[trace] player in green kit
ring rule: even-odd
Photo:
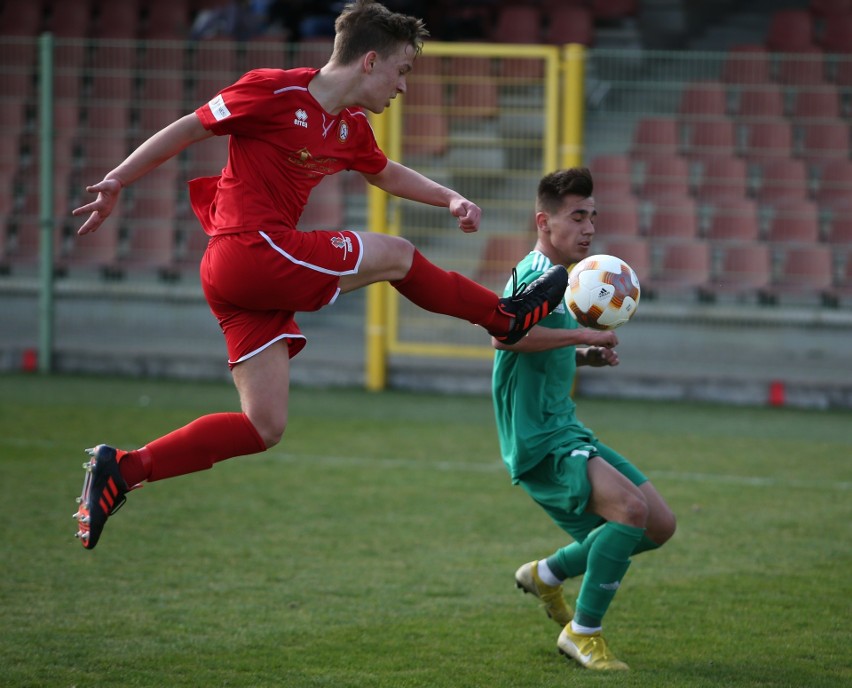
[[[625,670],[627,665],[613,656],[601,634],[602,620],[635,554],[662,546],[675,532],[675,516],[649,480],[623,456],[601,443],[577,418],[571,394],[577,366],[617,366],[616,334],[581,328],[563,303],[514,345],[507,345],[492,338],[495,354],[492,392],[502,456],[513,482],[520,485],[574,541],[538,560],[522,565],[515,574],[517,587],[539,598],[548,616],[563,627],[557,642],[560,651],[591,670]],[[585,168],[571,168],[548,174],[539,182],[535,220],[538,235],[534,249],[517,265],[517,279],[529,283],[554,265],[570,266],[589,255],[596,214],[591,173]],[[581,579],[574,613],[564,600],[562,582],[574,578]]]

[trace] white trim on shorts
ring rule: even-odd
[[[322,267],[299,260],[274,243],[268,234],[261,230],[258,232],[267,242],[272,248],[283,256],[288,260],[293,263],[324,274],[343,276],[344,275],[357,274],[364,254],[364,247],[360,237],[357,232],[349,232],[349,234],[355,236],[359,244],[359,251],[358,260],[353,269],[346,271],[337,271]],[[342,231],[339,235],[343,236]]]
[[[228,360],[229,366],[235,366],[251,358],[260,353],[275,343],[283,339],[301,339],[306,341],[306,337],[301,334],[296,335],[294,334],[285,333],[278,336],[256,349],[246,354],[235,361]]]

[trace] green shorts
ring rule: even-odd
[[[590,532],[604,521],[600,516],[586,511],[591,491],[586,464],[590,457],[599,456],[638,486],[647,481],[646,477],[623,456],[592,437],[579,437],[568,443],[558,447],[533,468],[519,477],[518,482],[536,503],[542,507],[558,526],[578,542],[582,542]]]

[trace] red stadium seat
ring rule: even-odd
[[[598,213],[595,225],[595,235],[603,238],[620,237],[635,237],[640,235],[640,209],[638,200],[632,196],[625,196],[607,197],[602,200],[596,191],[595,196]]]
[[[815,17],[819,17],[825,20],[833,20],[839,16],[848,13],[852,13],[852,0],[810,0],[809,5],[809,10]]]
[[[772,203],[785,202],[791,200],[804,200],[808,199],[809,183],[808,171],[804,161],[788,158],[782,158],[762,166],[759,188],[757,192],[757,199],[764,203]]]
[[[495,25],[490,37],[493,42],[502,43],[522,43],[537,44],[541,42],[542,36],[542,19],[540,9],[536,6],[524,4],[510,4],[499,7]]]
[[[628,155],[616,154],[597,156],[589,165],[594,181],[594,195],[599,200],[617,197],[629,196],[633,191],[632,174],[632,164]]]
[[[826,243],[840,249],[847,249],[852,247],[852,205],[845,210],[845,213],[837,213],[831,220],[826,239]]]
[[[760,226],[757,203],[751,199],[743,198],[728,198],[719,200],[714,206],[709,226],[707,232],[707,239],[714,242],[739,241],[758,241],[760,234]]]
[[[826,160],[821,166],[819,184],[815,194],[815,199],[818,204],[826,206],[843,208],[852,205],[852,161],[842,158]]]
[[[0,26],[2,26],[2,34],[10,36],[36,36],[42,31],[44,23],[44,12],[43,3],[39,0],[4,0],[0,14]]]
[[[766,38],[766,45],[769,50],[777,52],[796,52],[809,49],[814,43],[813,19],[807,10],[788,9],[790,10],[777,10],[772,14]]]
[[[519,261],[532,250],[535,244],[535,235],[532,231],[530,233],[495,236],[488,239],[473,278],[481,284],[501,294],[513,269]]]
[[[655,205],[648,232],[648,236],[656,238],[675,239],[690,239],[698,237],[698,215],[695,200],[689,197],[669,197],[660,200]]]
[[[768,159],[777,159],[791,156],[793,151],[793,133],[792,126],[789,122],[782,120],[776,120],[747,125],[747,141],[745,151],[746,158],[752,161],[759,162]]]
[[[292,62],[293,67],[322,67],[328,60],[331,54],[333,46],[333,42],[327,38],[312,38],[310,39],[303,39],[296,44]]]
[[[142,37],[147,39],[166,40],[182,40],[189,34],[191,9],[190,4],[187,0],[158,0],[154,2],[148,1],[146,18],[142,32]]]
[[[796,91],[791,115],[795,121],[810,120],[838,119],[841,115],[841,102],[837,87],[826,85],[816,88],[804,88]]]
[[[92,11],[91,3],[87,0],[78,1],[76,2],[53,2],[47,23],[47,29],[56,36],[62,38],[86,38],[89,34]]]
[[[242,71],[248,71],[258,68],[286,68],[290,62],[283,41],[272,41],[267,37],[262,37],[246,43]],[[424,56],[419,56],[415,72],[420,72]]]
[[[95,23],[93,35],[98,38],[116,38],[125,39],[136,38],[141,24],[141,19],[138,0],[123,0],[119,2],[103,2],[98,5],[99,9]]]
[[[623,19],[627,17],[632,17],[637,15],[639,11],[639,0],[592,0],[591,4],[593,16],[597,20],[604,22],[610,22]]]
[[[813,165],[827,159],[837,158],[848,159],[850,154],[850,125],[841,119],[832,121],[808,124],[802,127],[802,157]]]
[[[731,84],[763,84],[770,81],[770,58],[767,50],[763,45],[749,44],[744,44],[732,47],[725,58],[722,73],[722,81]]]
[[[656,199],[671,196],[679,197],[686,196],[690,193],[690,167],[688,162],[685,158],[678,156],[658,156],[648,160],[645,167],[643,180],[640,189],[641,196],[651,199]]]
[[[686,137],[685,152],[692,159],[703,159],[719,156],[729,157],[735,155],[737,151],[737,133],[735,124],[732,120],[725,118],[717,119],[697,119],[685,125]]]
[[[455,57],[450,60],[449,73],[452,77],[452,94],[449,101],[451,115],[455,117],[480,117],[489,118],[496,117],[499,111],[499,97],[497,79],[492,75],[490,59],[485,59],[478,57]],[[441,107],[442,98],[436,90],[434,96],[430,93],[429,98],[436,98],[422,104]],[[441,79],[435,75],[425,74],[423,79],[432,79],[432,83],[442,87]]]
[[[677,119],[666,117],[648,117],[638,121],[634,130],[631,155],[638,159],[646,159],[653,156],[664,156],[677,155],[680,148],[680,138],[679,125]]]
[[[775,301],[779,297],[791,297],[797,300],[805,299],[809,301],[823,299],[831,292],[834,285],[832,256],[829,247],[820,245],[794,246],[784,247],[778,256],[779,268],[771,285],[764,293],[769,300]]]
[[[709,244],[703,240],[692,240],[668,242],[661,245],[661,257],[652,278],[655,290],[659,292],[691,292],[697,290],[706,291],[710,282],[711,270],[711,253]]]
[[[742,89],[739,95],[736,111],[739,118],[746,119],[766,119],[781,118],[785,116],[784,93],[781,87],[776,84],[767,83],[765,84],[756,84]]]
[[[738,242],[718,245],[719,267],[713,273],[710,291],[715,295],[726,294],[741,297],[755,296],[771,283],[771,254],[767,244],[760,242]]]
[[[804,50],[797,53],[784,55],[779,57],[777,78],[780,83],[791,86],[812,85],[823,84],[826,80],[824,55],[820,48],[814,47],[808,50]]]
[[[594,19],[591,11],[583,7],[575,5],[556,6],[552,12],[548,13],[547,24],[543,39],[545,43],[553,45],[562,45],[574,43],[589,46],[593,45],[595,32]]]
[[[653,293],[653,284],[651,276],[651,254],[649,242],[645,239],[640,237],[634,238],[628,237],[624,238],[602,239],[600,252],[617,257],[626,262],[635,272],[639,280],[643,293]]]
[[[727,85],[718,81],[700,81],[687,84],[681,94],[678,111],[681,116],[708,118],[716,116],[723,117],[727,114],[728,104]]]
[[[738,198],[742,199],[748,195],[749,181],[747,164],[743,159],[731,156],[720,156],[706,159],[703,164],[700,178],[696,190],[697,197],[703,201],[711,201],[721,199]]]
[[[768,229],[765,239],[772,243],[795,244],[793,243],[810,244],[819,242],[819,214],[818,207],[810,201],[800,200],[776,205]]]
[[[298,224],[299,228],[303,230],[314,230],[318,229],[329,230],[342,229],[344,219],[344,206],[342,180],[338,174],[325,177],[321,183],[313,189]]]
[[[821,44],[824,50],[829,53],[848,53],[852,52],[852,7],[846,13],[833,15],[826,20],[822,35]]]

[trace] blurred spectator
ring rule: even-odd
[[[232,0],[227,4],[217,8],[201,9],[192,25],[190,35],[192,39],[200,40],[223,37],[244,41],[265,33],[268,26],[268,8],[269,2],[254,0]]]

